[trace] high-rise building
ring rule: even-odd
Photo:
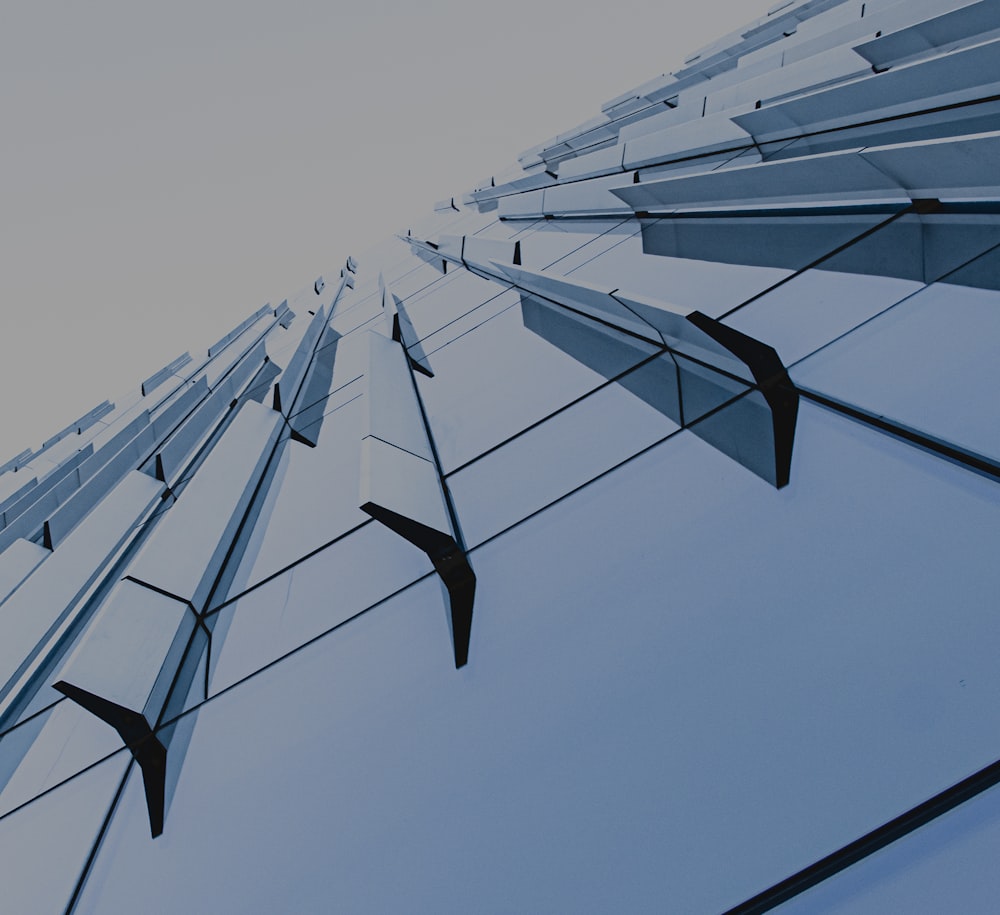
[[[523,154],[517,167],[447,201],[375,250],[341,261],[287,301],[258,310],[202,356],[185,355],[0,469],[0,904],[8,912],[763,912],[994,912],[1000,887],[993,859],[1000,846],[1000,358],[1000,5],[994,0],[787,0],[659,77],[604,104],[598,117]]]

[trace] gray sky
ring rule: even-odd
[[[589,5],[563,0],[422,0],[373,0],[349,4],[299,0],[282,2],[98,0],[88,3],[7,1],[0,12],[0,252],[0,404],[0,463],[52,434],[105,398],[113,399],[187,349],[196,355],[261,304],[274,303],[430,210],[435,200],[465,191],[478,180],[511,165],[520,151],[597,114],[603,101],[680,64],[685,55],[763,13],[766,5],[736,0],[675,4],[622,0]]]

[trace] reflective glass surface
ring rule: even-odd
[[[111,801],[129,762],[128,754],[123,750],[120,754],[75,778],[18,810],[0,819],[0,854],[4,863],[4,906],[13,912],[52,912],[63,911],[72,894],[97,838]],[[149,840],[147,824],[144,840]]]
[[[993,459],[1000,459],[1000,406],[995,395],[1000,385],[1000,367],[996,355],[996,342],[1000,337],[1000,292],[938,283],[918,293],[796,366],[792,372],[793,381]]]
[[[460,346],[453,343],[430,354],[436,377],[417,379],[444,472],[449,471],[602,383],[601,375],[525,328],[520,307],[513,307],[462,336]],[[656,347],[635,343],[623,356],[622,370],[655,352]]]

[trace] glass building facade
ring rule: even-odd
[[[516,166],[447,201],[375,249],[347,259],[277,306],[264,306],[201,356],[185,355],[0,468],[0,859],[6,912],[782,912],[995,911],[1000,884],[992,857],[1000,847],[1000,406],[1000,5],[993,0],[788,0],[649,82],[606,103],[595,118],[524,153]]]

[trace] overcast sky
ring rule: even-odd
[[[119,395],[187,349],[195,356],[258,306],[281,299],[423,214],[440,198],[460,194],[481,178],[507,168],[524,149],[599,113],[602,102],[654,76],[678,68],[687,54],[763,13],[767,4],[737,0],[700,0],[696,3],[438,0],[367,0],[353,4],[299,0],[282,2],[95,0],[89,3],[6,0],[0,13],[0,315],[0,463],[47,437],[104,399]]]

